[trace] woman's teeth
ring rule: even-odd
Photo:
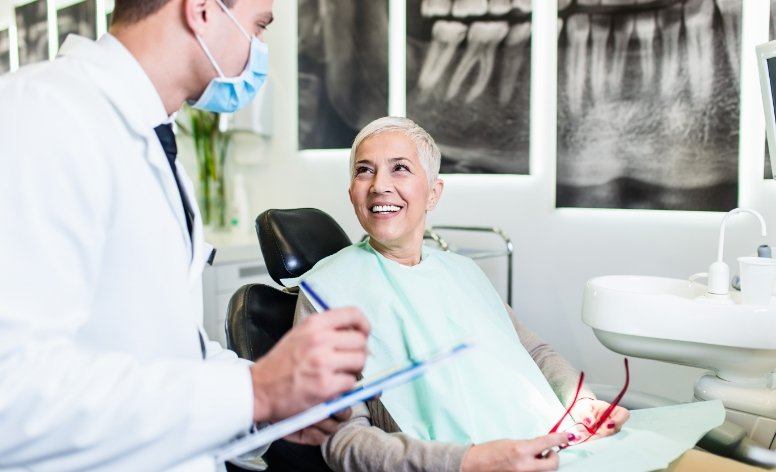
[[[384,205],[382,206],[378,205],[371,208],[371,212],[376,213],[390,213],[397,212],[401,210],[401,207],[392,205]]]

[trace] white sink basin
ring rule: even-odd
[[[586,283],[583,305],[583,321],[592,327],[597,338],[609,349],[625,355],[658,360],[713,370],[719,378],[740,385],[767,386],[770,372],[776,370],[776,301],[766,308],[733,304],[718,304],[695,299],[707,291],[704,285],[676,279],[642,276],[606,276],[592,279]],[[736,292],[732,299],[738,302]]]

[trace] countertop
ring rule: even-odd
[[[259,243],[255,233],[244,233],[213,231],[206,231],[205,240],[217,249],[214,266],[234,263],[255,261],[259,262],[263,265],[264,262]]]

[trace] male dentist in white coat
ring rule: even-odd
[[[271,352],[251,365],[206,339],[196,320],[201,313],[201,273],[210,255],[190,181],[178,162],[169,118],[188,100],[204,110],[230,112],[248,103],[262,83],[267,71],[267,48],[261,39],[272,18],[272,0],[116,0],[112,32],[96,42],[70,36],[55,61],[32,66],[0,79],[0,395],[0,470],[212,470],[217,466],[210,451],[249,430],[253,424],[282,419],[350,388],[364,365],[368,322],[356,309],[334,310],[291,331]],[[320,444],[347,414],[301,431],[289,439],[308,444]]]

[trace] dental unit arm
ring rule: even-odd
[[[745,429],[730,421],[726,421],[721,426],[711,431],[699,441],[699,446],[707,451],[760,467],[776,468],[776,453],[764,448],[748,437]],[[724,243],[726,226],[731,217],[738,214],[747,213],[756,217],[760,223],[762,238],[767,235],[766,223],[762,215],[754,210],[741,208],[737,208],[726,214],[720,226],[717,260],[709,266],[708,274],[696,274],[691,277],[691,281],[702,276],[706,276],[708,280],[708,288],[707,295],[722,297],[728,297],[730,274],[729,267],[723,260]],[[758,257],[771,257],[770,248],[762,244],[758,249]]]

